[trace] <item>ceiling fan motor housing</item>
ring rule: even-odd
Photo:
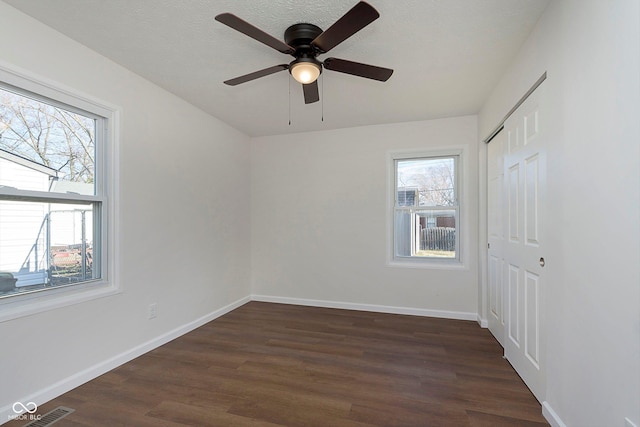
[[[310,54],[314,56],[320,53],[319,49],[311,45],[312,41],[323,32],[322,29],[315,25],[307,23],[299,23],[288,27],[284,34],[285,43],[294,48],[296,52],[294,55],[298,57],[298,54]]]

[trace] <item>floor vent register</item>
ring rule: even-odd
[[[76,410],[66,407],[60,406],[45,414],[40,418],[36,420],[30,422],[23,427],[47,427],[52,425],[61,419],[74,412]]]

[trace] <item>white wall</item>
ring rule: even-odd
[[[480,112],[479,119],[480,136],[484,137],[544,71],[548,72],[545,109],[551,118],[552,138],[548,153],[548,197],[555,219],[546,222],[550,247],[546,256],[549,299],[544,313],[548,326],[548,369],[546,407],[558,414],[554,422],[559,420],[569,426],[623,426],[625,417],[640,426],[640,149],[640,3],[632,0],[569,0],[552,2],[524,47]],[[481,147],[480,158],[486,158],[486,147]]]
[[[415,313],[463,315],[476,319],[477,309],[477,181],[477,121],[475,116],[457,118],[354,128],[310,133],[253,138],[251,152],[252,211],[252,292],[258,295],[325,303],[358,304],[367,306],[415,309]],[[391,151],[432,149],[464,146],[462,217],[464,269],[424,269],[388,266],[387,261],[388,199],[387,154]]]
[[[51,397],[65,388],[109,365],[128,352],[193,322],[239,300],[246,299],[250,293],[249,260],[250,225],[249,138],[154,85],[0,2],[0,38],[3,42],[0,61],[121,108],[120,156],[118,160],[120,197],[114,201],[119,216],[118,235],[120,252],[116,254],[118,274],[115,278],[124,291],[119,294],[0,323],[0,379],[0,423],[6,420],[6,414],[13,402]],[[157,302],[158,316],[153,320],[147,320],[147,307],[150,302]]]

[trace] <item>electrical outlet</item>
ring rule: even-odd
[[[630,418],[625,418],[625,427],[636,427],[638,426],[629,419]]]
[[[157,317],[157,303],[150,303],[148,307],[148,319],[153,319]]]

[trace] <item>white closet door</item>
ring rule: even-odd
[[[505,270],[504,255],[504,247],[505,225],[503,212],[505,208],[504,203],[505,198],[504,175],[504,164],[505,132],[502,131],[494,137],[488,145],[487,167],[488,183],[487,203],[488,213],[488,264],[487,268],[488,274],[488,328],[504,348],[505,313],[504,292],[504,274]]]
[[[542,314],[545,297],[544,252],[545,242],[544,225],[546,206],[544,198],[546,186],[546,153],[545,146],[548,142],[544,112],[540,110],[540,102],[543,86],[532,93],[504,124],[505,139],[503,172],[504,180],[504,208],[502,212],[505,229],[503,252],[504,256],[505,324],[504,346],[506,357],[540,402],[544,400],[545,386],[545,326]]]

